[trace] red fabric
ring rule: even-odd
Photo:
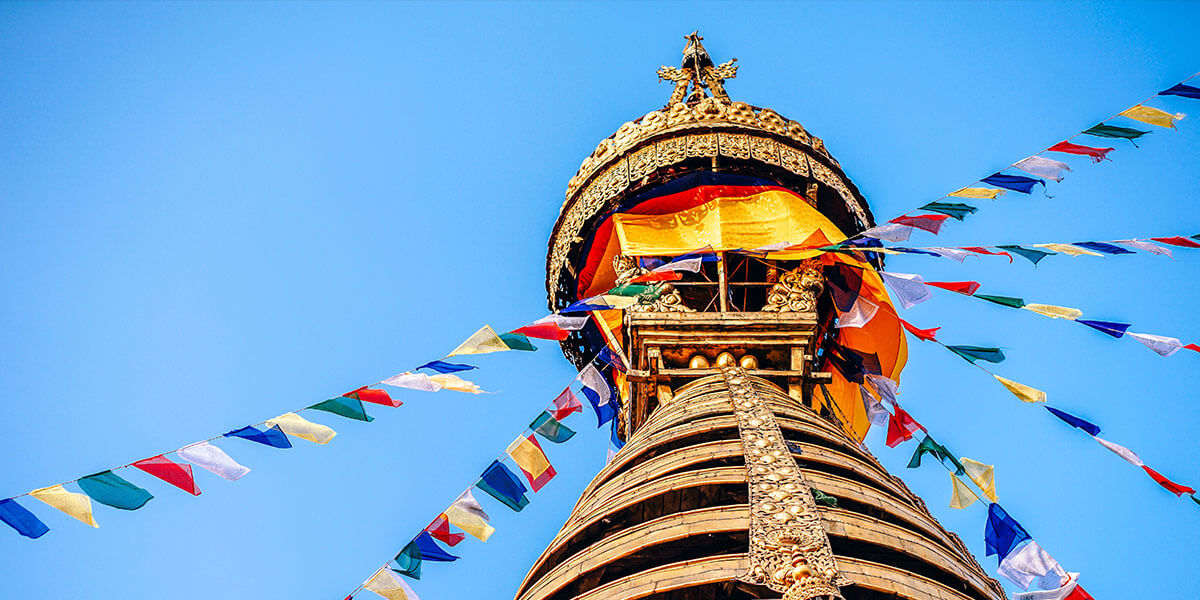
[[[1196,493],[1195,489],[1175,483],[1171,481],[1148,466],[1143,465],[1142,468],[1146,471],[1149,476],[1166,489],[1177,496],[1181,496],[1185,493],[1192,494]]]
[[[1008,258],[1010,263],[1013,262],[1013,257],[1009,253],[1001,251],[1002,252],[993,252],[981,247],[961,247],[965,250],[981,254],[997,256],[1004,256]]]
[[[391,398],[389,394],[384,390],[368,389],[365,386],[344,395],[344,397],[356,398],[361,401],[393,407],[398,407],[403,404],[400,400]]]
[[[443,542],[452,547],[455,546],[465,538],[465,534],[461,533],[451,533],[450,526],[448,520],[443,512],[424,530],[433,537]]]
[[[937,341],[935,336],[940,327],[937,327],[929,329],[921,329],[917,328],[910,323],[900,318],[901,325],[910,333],[919,339],[926,341]]]
[[[660,272],[653,272],[641,275],[630,280],[630,283],[642,283],[664,281],[676,281],[682,279],[682,275],[678,272],[674,271],[664,271]]]
[[[553,402],[555,408],[552,415],[555,419],[560,421],[571,414],[577,412],[582,412],[582,405],[580,401],[569,388],[566,388]]]
[[[1183,347],[1197,352],[1200,352],[1200,347],[1195,344],[1189,344],[1185,346]]]
[[[1200,248],[1200,243],[1184,237],[1178,236],[1173,237],[1157,238],[1151,238],[1152,240],[1167,244],[1184,247],[1193,248]]]
[[[529,325],[515,330],[512,333],[522,334],[534,338],[559,341],[565,340],[569,336],[570,331],[563,329],[553,322],[547,322]]]
[[[534,478],[530,472],[521,467],[522,472],[530,483],[532,490],[537,492],[557,474],[552,465],[548,464],[547,469],[539,476]],[[545,459],[545,454],[537,440],[535,435],[531,434],[526,439],[532,443]]]
[[[1107,158],[1107,154],[1115,149],[1113,148],[1097,148],[1079,145],[1064,141],[1052,146],[1047,150],[1078,155],[1089,156],[1093,162],[1098,163]]]
[[[889,419],[886,444],[890,447],[894,447],[903,442],[912,438],[916,431],[925,429],[911,417],[911,416],[897,405]]]
[[[946,215],[920,215],[918,216],[903,216],[890,220],[889,222],[918,228],[927,231],[936,235],[940,230],[945,220],[950,217]]]
[[[981,286],[980,282],[968,281],[961,282],[926,282],[927,285],[936,287],[965,295],[973,295]]]
[[[149,474],[175,486],[197,497],[201,492],[194,480],[192,469],[191,465],[174,462],[160,455],[155,457],[135,462],[133,466]]]
[[[788,248],[789,250],[794,249],[813,249],[831,245],[832,243],[819,228],[817,229],[802,242],[799,244]]]
[[[1080,586],[1076,586],[1072,592],[1062,600],[1096,600]]]

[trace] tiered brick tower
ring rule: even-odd
[[[628,372],[614,374],[621,392],[618,434],[628,443],[588,486],[564,527],[535,564],[519,589],[517,600],[783,598],[995,600],[1005,598],[1001,587],[987,576],[958,538],[942,528],[915,495],[879,465],[846,422],[854,408],[826,392],[834,374],[816,369],[830,342],[835,314],[823,270],[812,260],[767,259],[717,252],[720,259],[679,281],[658,288],[621,313],[621,323],[587,329],[563,343],[567,356],[581,366],[605,345],[626,356]],[[676,84],[668,106],[624,125],[594,151],[568,185],[567,198],[549,244],[548,287],[551,306],[557,310],[582,297],[581,273],[603,279],[588,262],[598,227],[637,199],[687,177],[739,177],[766,180],[793,193],[847,234],[872,226],[867,204],[817,137],[770,110],[730,101],[722,84],[737,73],[733,62],[714,65],[696,34],[689,36],[681,68],[662,67],[658,75]],[[628,255],[614,257],[609,288],[646,272]]]

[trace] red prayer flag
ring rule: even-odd
[[[824,234],[821,229],[817,229],[802,242],[795,246],[789,247],[789,249],[813,249],[831,245],[832,243]]]
[[[950,217],[947,215],[920,215],[918,216],[903,216],[890,220],[889,222],[918,228],[937,235],[945,220]]]
[[[1177,496],[1181,496],[1185,493],[1192,494],[1197,493],[1195,489],[1175,483],[1166,478],[1148,466],[1144,465],[1141,467],[1147,472],[1149,476],[1166,489]]]
[[[890,447],[894,447],[903,442],[912,438],[916,432],[924,429],[921,425],[914,420],[911,416],[898,406],[896,406],[893,413],[889,419],[886,444]]]
[[[1098,163],[1107,158],[1107,154],[1115,149],[1113,148],[1097,148],[1079,145],[1064,141],[1052,146],[1047,150],[1078,155],[1089,156],[1094,163]]]
[[[201,495],[201,491],[195,483],[191,465],[174,462],[162,455],[135,462],[133,466],[149,474],[181,489],[195,496]]]
[[[917,328],[910,323],[900,318],[901,325],[910,333],[919,339],[926,341],[937,341],[935,336],[940,327],[937,327],[929,329],[921,329]]]
[[[675,271],[663,271],[661,272],[652,272],[638,276],[629,281],[632,283],[643,283],[665,281],[676,281],[682,279],[682,275]]]
[[[1013,262],[1013,257],[1009,253],[1001,251],[1002,252],[993,252],[981,247],[961,247],[965,250],[981,254],[997,256],[1004,256],[1008,258],[1010,263]]]
[[[361,401],[393,407],[399,407],[404,403],[399,400],[391,398],[389,394],[384,390],[378,389],[367,389],[365,386],[343,395],[345,397],[355,398]]]
[[[978,282],[971,281],[955,282],[932,282],[926,282],[927,285],[936,287],[965,295],[973,295],[982,285]]]
[[[1200,243],[1184,237],[1178,236],[1172,236],[1174,237],[1156,238],[1151,238],[1152,240],[1167,244],[1184,247],[1193,248],[1200,248]]]
[[[1195,344],[1189,344],[1185,346],[1183,347],[1197,352],[1200,352],[1200,347]]]
[[[1077,585],[1071,593],[1062,600],[1096,600],[1080,586]]]
[[[582,412],[582,403],[573,393],[570,388],[566,388],[553,402],[554,410],[552,415],[555,419],[560,421],[571,414],[577,412]]]
[[[538,491],[557,474],[553,467],[554,466],[548,466],[544,473],[531,481],[531,486],[534,492]]]
[[[443,542],[452,547],[455,546],[465,538],[465,533],[452,533],[446,516],[443,512],[424,530],[433,537]]]
[[[544,322],[532,324],[515,330],[510,333],[521,334],[530,337],[549,340],[562,341],[566,339],[571,332],[560,327],[555,322]]]

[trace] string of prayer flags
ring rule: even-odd
[[[285,449],[293,447],[290,440],[278,425],[272,425],[265,430],[261,430],[253,426],[244,427],[224,434],[224,437],[237,437],[276,448]]]
[[[452,548],[465,539],[466,534],[460,533],[453,533],[450,528],[450,524],[445,514],[443,513],[438,515],[430,525],[426,527],[424,531],[428,533],[434,538],[446,544]]]
[[[573,332],[583,328],[589,319],[585,316],[581,317],[571,317],[555,314],[551,314],[536,321],[529,325],[516,329],[511,333],[524,335],[530,337],[558,341],[563,341]]]
[[[1023,176],[1011,175],[997,173],[981,180],[982,183],[1014,191],[1025,194],[1030,194],[1034,186],[1040,184],[1045,186],[1045,181],[1040,179],[1036,179]]]
[[[1128,328],[1131,326],[1130,324],[1102,321],[1075,319],[1077,322],[1102,332],[1112,337],[1117,338],[1123,337]]]
[[[1082,134],[1089,135],[1097,137],[1127,139],[1136,147],[1138,146],[1134,140],[1150,132],[1148,131],[1142,131],[1134,129],[1103,124],[1099,124],[1082,132]]]
[[[1045,408],[1052,414],[1064,422],[1072,426],[1080,429],[1086,432],[1093,437],[1097,435],[1101,432],[1101,428],[1094,424],[1085,420],[1049,406],[1045,404]]]
[[[490,518],[475,498],[469,489],[457,498],[443,514],[450,523],[477,538],[482,542],[486,542],[496,530],[489,524]]]
[[[999,363],[1005,360],[1005,354],[998,348],[983,347],[966,345],[947,345],[945,347],[964,359],[973,364],[978,360],[982,360],[993,363]]]
[[[161,455],[132,463],[133,466],[194,496],[198,496],[202,493],[195,481],[191,465],[174,462]]]
[[[1056,588],[1060,587],[1063,581],[1068,579],[1066,572],[1055,560],[1038,545],[1036,541],[1031,540],[1018,550],[1007,555],[1000,562],[998,572],[1023,589],[1029,589],[1030,585],[1035,583],[1038,589]]]
[[[1052,180],[1056,182],[1061,182],[1064,177],[1064,172],[1068,172],[1072,170],[1066,163],[1038,156],[1031,156],[1027,158],[1017,162],[1013,166],[1030,174]]]
[[[507,449],[507,453],[519,467],[525,476],[534,492],[538,492],[556,473],[534,435],[518,437]]]
[[[400,406],[404,403],[396,399],[391,398],[389,394],[384,390],[376,389],[369,389],[365,386],[343,395],[344,397],[356,399],[365,402],[387,406],[395,408]]]
[[[1048,150],[1058,152],[1084,156],[1088,156],[1095,164],[1107,159],[1107,154],[1116,148],[1098,148],[1074,144],[1066,141],[1064,141],[1050,147]]]
[[[1172,114],[1156,108],[1144,106],[1139,104],[1118,114],[1144,123],[1161,127],[1175,129],[1176,127],[1175,121],[1181,120],[1186,116],[1182,113]]]
[[[491,465],[486,469],[475,486],[515,511],[520,511],[530,502],[525,495],[526,488],[519,480],[515,474],[499,461],[493,461]]]
[[[424,364],[413,370],[426,369],[435,371],[442,374],[451,373],[477,369],[478,367],[472,365],[451,363],[439,360],[435,360]]]
[[[1001,506],[994,502],[989,505],[988,517],[985,526],[985,540],[986,556],[998,555],[1000,560],[1009,555],[1014,548],[1023,541],[1032,539],[1031,537],[1017,521],[1007,514]]]
[[[916,216],[903,216],[892,219],[888,222],[913,227],[927,231],[933,234],[938,234],[945,220],[950,217],[944,215],[920,215]]]
[[[31,496],[48,505],[80,521],[93,527],[98,527],[93,515],[91,501],[88,495],[67,491],[62,484],[31,491]]]
[[[338,434],[332,428],[309,421],[295,413],[287,413],[268,420],[265,424],[271,427],[276,427],[288,435],[294,436],[315,443],[323,445],[332,440]]]
[[[1200,88],[1198,88],[1180,83],[1158,93],[1158,95],[1173,95],[1187,98],[1200,99]]]
[[[994,467],[968,458],[961,458],[960,463],[967,475],[980,489],[989,500],[996,503],[997,497],[995,489],[994,471]]]
[[[888,423],[886,444],[890,447],[894,447],[903,442],[912,438],[919,431],[925,430],[924,428],[904,410],[896,405]]]
[[[575,432],[561,423],[547,411],[543,411],[530,425],[530,429],[547,440],[554,443],[562,443],[572,438],[575,434]]]
[[[1070,320],[1074,320],[1083,315],[1082,311],[1074,308],[1042,304],[1031,304],[1023,305],[1022,309],[1031,311],[1041,315],[1053,318],[1061,318]]]
[[[905,330],[919,339],[925,341],[936,341],[936,333],[941,327],[937,327],[929,329],[920,329],[914,326],[910,323],[902,319],[900,319],[901,324]]]
[[[974,492],[953,473],[949,473],[952,484],[952,493],[950,507],[957,509],[963,509],[973,504],[978,498]]]
[[[1057,253],[1053,252],[1027,248],[1017,245],[1002,245],[997,247],[1017,254],[1030,261],[1036,266],[1041,259]]]
[[[927,288],[921,275],[882,271],[877,272],[892,291],[903,308],[907,309],[926,301],[932,297],[932,293]]]
[[[1087,255],[1094,256],[1103,256],[1101,254],[1087,250],[1071,244],[1057,243],[1050,243],[1046,244],[1037,244],[1034,246],[1048,249],[1057,253],[1061,253],[1073,256]]]
[[[2,499],[0,503],[0,520],[7,524],[24,537],[36,539],[48,532],[49,528],[31,512],[12,499]]]
[[[612,400],[612,391],[610,386],[593,364],[589,363],[580,373],[579,378],[583,385],[582,392],[592,406],[598,419],[598,428],[614,418],[617,413],[617,408]]]
[[[1045,392],[1031,387],[993,374],[993,377],[996,379],[1013,394],[1019,399],[1024,402],[1035,403],[1045,402],[1047,397]]]
[[[385,568],[378,571],[363,585],[363,589],[370,591],[388,600],[420,600],[418,596],[407,583],[393,574],[391,570]]]
[[[375,419],[367,414],[361,401],[356,398],[341,397],[337,397],[307,407],[307,409],[322,411],[327,412],[351,419],[367,422],[371,422]]]
[[[1007,191],[1003,189],[980,188],[970,187],[957,190],[948,195],[950,197],[956,197],[976,199],[985,199],[994,200]]]
[[[561,421],[571,414],[578,412],[582,412],[582,404],[568,386],[553,402],[554,411],[552,416],[557,420]]]
[[[926,282],[927,285],[943,289],[965,295],[972,296],[981,286],[980,282],[970,281],[962,281],[960,282]]]
[[[919,209],[946,215],[960,221],[964,220],[965,216],[977,212],[977,208],[970,205],[959,203],[951,203],[933,202],[920,207]]]
[[[133,484],[117,475],[110,470],[80,478],[77,482],[81,490],[93,500],[111,507],[126,510],[136,510],[145,505],[153,496],[150,492]]]
[[[183,448],[177,451],[178,455],[194,465],[199,466],[229,481],[236,481],[248,473],[250,469],[238,463],[221,449],[206,442],[201,442]]]
[[[955,475],[961,475],[965,474],[965,470],[956,457],[955,457],[942,445],[933,440],[927,433],[914,452],[906,468],[920,468],[922,458],[926,453],[931,454],[941,462],[953,466]]]

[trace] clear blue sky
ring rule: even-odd
[[[715,59],[740,58],[740,76],[727,85],[733,98],[772,107],[823,137],[882,218],[893,217],[1058,141],[1200,70],[1199,8],[1193,4],[612,4],[0,3],[0,332],[1,498],[125,463],[309,404],[440,356],[485,322],[507,330],[544,315],[544,251],[567,181],[594,145],[624,122],[663,105],[671,90],[654,78],[657,66],[677,63],[685,34],[699,28]],[[53,531],[36,542],[0,530],[0,591],[6,598],[342,598],[447,505],[574,375],[557,350],[547,343],[542,352],[484,356],[474,379],[497,395],[407,393],[401,409],[373,408],[375,423],[316,417],[341,432],[331,444],[279,451],[236,440],[221,444],[254,472],[234,484],[199,471],[202,496],[193,498],[137,472],[128,475],[157,497],[132,514],[97,506],[98,531],[28,500]],[[1199,597],[1200,507],[1170,495],[1133,467],[937,347],[916,345],[902,383],[904,405],[954,452],[995,466],[1001,502],[1098,598]],[[1161,358],[1131,340],[1112,340],[1083,327],[943,293],[905,316],[951,343],[1004,346],[1010,358],[996,371],[1045,390],[1056,405],[1099,423],[1107,436],[1170,477],[1198,487],[1196,383],[1200,354]],[[1193,114],[1176,133],[1157,129],[1136,151],[1118,140],[1110,163],[1068,160],[1075,170],[1048,198],[1008,196],[928,244],[1063,242],[1200,232],[1200,102],[1175,99],[1157,105]],[[1133,322],[1136,330],[1199,341],[1200,252],[1179,249],[1176,260],[1146,255],[1017,262],[896,257],[888,268],[944,279],[978,279],[986,292],[1081,308],[1092,318]],[[458,564],[428,566],[417,592],[430,598],[508,598],[604,459],[607,436],[587,426],[589,415],[568,420],[582,435],[549,453],[560,475],[518,515],[485,498],[499,531],[488,544],[465,541]],[[947,474],[935,466],[905,470],[912,445],[889,450],[875,431],[867,443],[981,557],[984,509],[951,510]]]

